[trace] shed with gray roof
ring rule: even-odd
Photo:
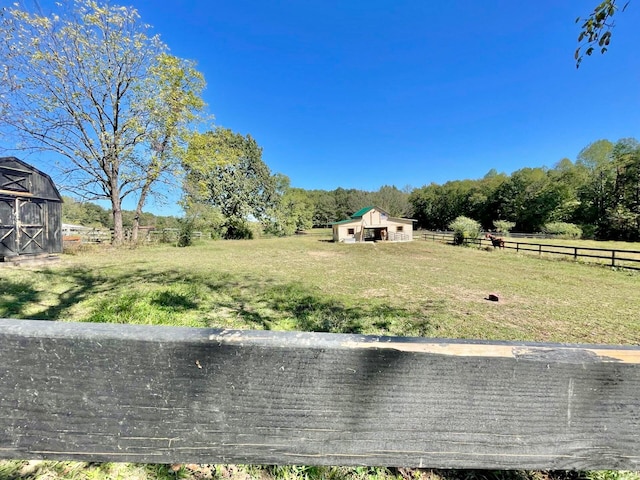
[[[62,198],[50,177],[32,166],[14,157],[0,157],[0,261],[5,261],[23,256],[48,255],[62,252]]]

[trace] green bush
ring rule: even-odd
[[[596,237],[597,228],[595,225],[591,224],[587,224],[579,226],[582,230],[582,239],[595,239]]]
[[[225,225],[226,230],[224,236],[225,239],[251,239],[255,238],[255,233],[250,224],[243,220],[232,219],[228,219]]]
[[[191,246],[193,242],[194,222],[190,219],[179,219],[179,228],[177,242],[177,247],[184,247]]]
[[[480,223],[470,218],[463,216],[459,216],[454,221],[449,224],[449,228],[454,232],[454,243],[457,245],[466,244],[471,240],[475,240],[479,238],[482,231]]]
[[[493,221],[493,225],[496,230],[497,233],[506,234],[508,234],[515,226],[515,222],[511,222],[503,220],[495,220],[497,221]]]
[[[543,229],[543,233],[555,235],[560,238],[571,239],[577,239],[581,238],[582,234],[582,229],[577,225],[571,223],[559,222],[552,222],[544,225]]]

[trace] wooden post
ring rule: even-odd
[[[611,265],[613,267],[615,267],[615,250],[612,250]]]
[[[628,347],[487,342],[268,331],[241,331],[0,319],[0,458],[170,463],[224,463],[388,466],[502,469],[640,469],[639,437],[640,427],[640,348]]]

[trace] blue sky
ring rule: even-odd
[[[509,173],[525,166],[551,166],[564,157],[574,159],[581,149],[596,139],[640,136],[640,70],[635,49],[640,43],[640,1],[634,1],[620,14],[609,53],[588,58],[577,70],[573,58],[579,28],[575,17],[589,13],[596,1],[450,1],[287,1],[135,0],[132,4],[169,46],[174,55],[196,60],[208,83],[205,97],[217,124],[254,137],[264,149],[263,158],[273,171],[289,175],[293,186],[311,189],[357,188],[374,191],[384,184],[419,186],[463,178],[479,178],[492,168]]]
[[[551,166],[564,157],[574,160],[581,149],[595,140],[640,136],[640,63],[635,52],[640,40],[640,0],[632,0],[625,12],[618,15],[609,53],[586,58],[578,70],[573,58],[579,28],[574,19],[588,14],[600,0],[560,1],[464,0],[445,2],[418,0],[300,0],[296,1],[204,0],[133,0],[114,2],[136,7],[145,23],[150,23],[176,56],[195,60],[208,82],[204,97],[217,124],[254,137],[264,149],[263,158],[272,170],[290,176],[292,186],[310,189],[355,188],[374,191],[384,184],[415,187],[457,179],[481,177],[492,168],[507,174],[526,166]],[[175,213],[174,206],[149,208],[159,213]]]

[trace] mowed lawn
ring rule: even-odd
[[[319,331],[457,338],[622,344],[640,344],[640,273],[518,254],[513,251],[482,250],[418,240],[408,243],[335,244],[325,236],[310,235],[281,239],[204,242],[186,249],[168,245],[133,249],[98,248],[63,257],[59,263],[45,267],[3,267],[0,282],[0,317],[79,321],[182,325],[198,327]],[[498,294],[499,302],[487,301],[488,293]]]

